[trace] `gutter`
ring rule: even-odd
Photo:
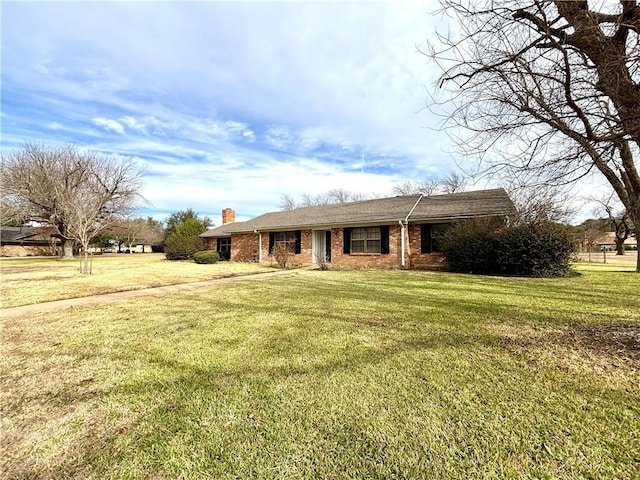
[[[408,223],[409,218],[423,197],[421,193],[416,202],[407,215],[403,220],[398,221],[401,227],[401,265],[403,268],[406,266],[405,257],[405,227],[408,227],[409,221]]]

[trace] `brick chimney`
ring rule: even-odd
[[[231,223],[235,221],[235,211],[230,208],[226,208],[222,210],[222,224],[224,224]]]

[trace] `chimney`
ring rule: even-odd
[[[222,224],[224,224],[231,223],[235,221],[235,211],[230,208],[226,208],[222,210]]]

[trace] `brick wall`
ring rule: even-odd
[[[343,254],[343,228],[331,228],[331,265],[349,268],[367,267],[376,268],[388,268],[401,267],[401,229],[399,225],[389,225],[389,254]],[[408,230],[408,240],[405,244],[405,267],[440,266],[445,262],[441,254],[421,254],[420,225],[410,224]],[[246,234],[236,234],[232,235],[231,252],[231,259],[239,261],[257,261],[259,240],[257,233],[248,233]],[[313,231],[308,229],[301,231],[301,253],[292,255],[291,263],[311,264],[313,252],[312,247]],[[269,232],[262,232],[262,263],[275,263],[273,257],[269,255]],[[216,249],[216,239],[210,237],[207,248]]]
[[[301,252],[298,254],[293,254],[290,259],[290,263],[312,264],[312,230],[308,229],[309,230],[301,230]],[[275,259],[269,254],[269,232],[262,232],[262,259],[263,263],[276,263]]]
[[[247,233],[245,234],[236,234],[232,235],[231,248],[231,259],[237,261],[258,261],[258,248],[259,242],[257,233]],[[264,241],[264,233],[263,235],[263,243]],[[268,244],[268,237],[267,242]]]
[[[389,225],[389,254],[343,254],[343,228],[332,228],[331,233],[332,243],[331,247],[332,251],[331,265],[341,266],[350,268],[361,267],[367,267],[388,268],[401,266],[401,233],[400,225]]]
[[[444,256],[438,253],[428,254],[421,254],[421,229],[420,225],[414,224],[409,224],[408,231],[409,241],[408,262],[408,267],[433,266],[444,266]]]

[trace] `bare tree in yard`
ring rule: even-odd
[[[593,198],[594,202],[598,203],[599,207],[597,210],[598,213],[602,212],[606,213],[608,226],[615,233],[616,255],[625,255],[625,248],[624,243],[629,237],[633,228],[631,221],[626,211],[616,212],[612,194],[609,197]]]
[[[55,235],[61,239],[63,244],[63,258],[73,258],[73,245],[78,242],[84,253],[83,273],[88,273],[88,249],[90,240],[119,218],[128,214],[135,208],[142,176],[133,164],[120,162],[112,158],[90,153],[84,153],[71,146],[47,147],[28,143],[23,149],[2,156],[2,191],[3,203],[9,203],[28,220],[46,223],[56,228]]]
[[[470,134],[459,142],[461,153],[486,161],[487,172],[509,177],[534,176],[538,185],[556,185],[569,184],[593,172],[602,174],[624,206],[638,236],[640,225],[640,176],[637,165],[640,151],[640,5],[634,0],[601,2],[548,0],[441,0],[445,11],[457,20],[460,34],[454,38],[440,37],[441,47],[431,46],[428,55],[443,68],[441,84],[456,92],[452,99],[453,110],[444,126],[458,137],[461,128]],[[640,273],[640,256],[636,268]]]
[[[156,220],[151,217],[145,218],[121,218],[108,228],[107,234],[111,239],[116,241],[118,245],[118,252],[120,252],[123,244],[127,246],[129,253],[133,253],[135,247],[138,243],[143,242],[143,253],[145,244],[150,245],[157,245],[161,243],[164,238],[164,228],[162,222]]]
[[[287,268],[294,253],[295,248],[293,242],[280,242],[282,243],[277,243],[273,246],[272,253],[273,257],[282,269]]]

